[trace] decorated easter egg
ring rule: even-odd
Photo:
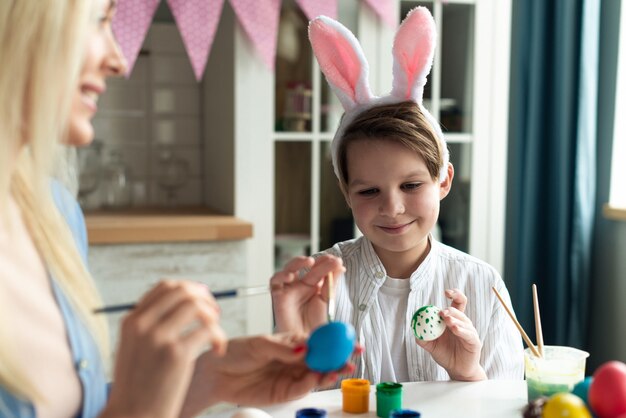
[[[256,408],[243,408],[237,410],[230,418],[273,418],[268,413]]]
[[[589,404],[596,415],[600,418],[615,418],[626,413],[626,364],[618,361],[609,361],[600,366],[595,372],[593,376],[593,380],[590,386],[588,396],[589,400]]]
[[[563,393],[558,393],[550,397],[545,404],[543,410],[542,418],[591,418],[591,415],[584,403],[580,398],[570,393],[562,392]]]
[[[356,337],[354,328],[349,324],[341,322],[330,322],[317,328],[310,336],[307,345],[307,353],[305,361],[310,369],[323,373],[337,370],[343,367],[346,363],[354,350]]]
[[[588,395],[589,389],[591,384],[593,380],[593,377],[589,376],[582,381],[576,384],[573,388],[571,392],[583,400],[587,406],[589,406]]]
[[[411,324],[415,337],[420,340],[427,341],[435,340],[442,335],[446,328],[445,322],[443,320],[439,315],[440,310],[438,307],[431,305],[427,305],[418,309],[414,314],[412,318]]]

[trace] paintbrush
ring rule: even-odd
[[[267,293],[271,290],[270,286],[264,286],[246,287],[227,290],[211,292],[215,299],[232,298],[242,296],[252,296]],[[125,311],[133,309],[136,305],[135,303],[129,303],[127,304],[112,305],[94,309],[93,314],[105,313],[112,313]]]

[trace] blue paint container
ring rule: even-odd
[[[394,410],[390,412],[389,418],[419,418],[421,417],[421,413],[413,410],[405,409],[400,409],[398,410]]]
[[[306,409],[301,409],[296,412],[296,418],[326,418],[327,414],[326,410],[322,409],[310,408],[304,408]]]

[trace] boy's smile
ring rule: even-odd
[[[453,172],[450,166],[448,179],[441,184],[432,178],[421,156],[403,145],[386,139],[361,139],[348,143],[347,154],[348,188],[347,201],[352,210],[355,221],[360,230],[371,242],[390,276],[399,278],[408,276],[417,266],[428,247],[428,235],[438,219],[440,200],[446,196],[450,188]]]

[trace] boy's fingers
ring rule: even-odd
[[[467,304],[467,297],[458,289],[449,289],[444,292],[447,298],[451,299],[452,303],[451,306],[457,309],[462,312],[464,312]]]
[[[311,267],[315,262],[313,258],[308,256],[296,256],[287,263],[283,269],[283,271],[292,272],[297,272],[301,269]]]

